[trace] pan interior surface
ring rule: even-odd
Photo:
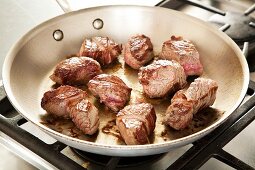
[[[13,105],[24,117],[32,122],[57,139],[73,147],[90,152],[108,155],[124,156],[147,155],[166,152],[173,148],[187,144],[203,136],[211,131],[226,119],[238,106],[241,102],[248,87],[249,74],[247,64],[241,52],[231,39],[219,31],[213,28],[209,25],[199,20],[178,12],[167,9],[158,8],[127,6],[111,6],[109,7],[101,7],[88,9],[70,13],[50,20],[38,26],[23,37],[14,47],[10,52],[4,64],[3,77],[4,85],[8,96]],[[105,36],[109,37],[118,43],[125,44],[131,36],[137,34],[144,34],[150,38],[153,44],[155,56],[159,53],[163,42],[169,39],[172,35],[181,36],[192,41],[195,45],[200,54],[200,58],[204,68],[204,72],[202,77],[207,77],[217,81],[219,87],[216,100],[212,108],[200,114],[202,118],[206,119],[207,124],[200,124],[195,122],[186,130],[179,132],[171,129],[161,124],[162,118],[167,107],[170,103],[170,100],[157,100],[143,99],[153,104],[156,108],[158,118],[157,120],[155,132],[151,138],[152,144],[137,146],[128,146],[124,145],[122,140],[115,134],[110,134],[114,124],[114,118],[115,114],[109,111],[93,97],[90,98],[100,110],[100,126],[99,131],[96,135],[90,136],[82,135],[79,131],[75,132],[75,137],[67,129],[73,126],[71,121],[63,120],[55,120],[60,127],[53,126],[49,123],[53,119],[40,107],[40,102],[42,97],[45,92],[52,88],[53,83],[49,78],[53,70],[57,63],[69,56],[77,53],[84,39],[96,36]],[[139,85],[137,78],[137,71],[131,69],[123,63],[123,57],[121,55],[115,64],[103,70],[110,74],[115,74],[121,77],[125,83],[133,89],[132,94],[131,102],[135,102],[136,98],[143,98],[141,85]],[[61,30],[64,36],[61,41],[56,41],[53,37],[54,30]],[[103,22],[103,29],[95,29],[92,24],[94,20],[100,18]],[[204,115],[209,115],[209,118],[204,118]]]

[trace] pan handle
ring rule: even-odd
[[[70,5],[67,0],[56,0],[59,6],[60,6],[64,13],[72,12],[74,10],[72,10]]]
[[[66,0],[56,0],[59,6],[60,6],[64,13],[68,13],[74,11],[71,8],[71,7],[68,1]],[[94,28],[95,29],[99,30],[103,28],[104,23],[102,19],[98,18],[96,18],[92,23],[92,24]],[[63,37],[59,40],[54,37],[54,39],[58,41],[62,40]],[[60,30],[56,30],[54,33],[58,32],[56,31],[61,31],[63,36],[63,32]]]

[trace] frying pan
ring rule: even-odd
[[[239,47],[226,35],[209,24],[195,18],[173,10],[157,7],[127,6],[106,6],[86,9],[68,13],[49,20],[41,24],[30,31],[25,35],[15,44],[6,57],[3,67],[3,83],[9,99],[18,112],[45,132],[60,141],[70,146],[89,152],[106,155],[117,156],[136,156],[149,155],[167,152],[173,149],[190,143],[209,133],[227,119],[231,114],[240,104],[244,97],[248,87],[249,75],[248,65]],[[151,140],[151,144],[128,146],[121,143],[119,139],[112,135],[106,134],[102,132],[103,127],[106,123],[114,118],[114,114],[106,110],[102,111],[103,106],[97,103],[96,99],[91,98],[100,111],[100,125],[99,132],[91,138],[83,134],[83,138],[77,138],[61,132],[43,123],[43,119],[48,115],[40,106],[40,102],[44,92],[50,89],[53,83],[49,78],[56,64],[67,56],[77,53],[85,37],[100,36],[107,36],[122,44],[126,43],[129,37],[138,33],[142,33],[151,38],[154,48],[155,55],[159,54],[163,42],[169,39],[171,35],[179,35],[192,41],[196,46],[200,54],[204,70],[202,77],[208,77],[217,81],[219,87],[216,100],[212,108],[220,112],[214,112],[211,114],[210,108],[204,115],[209,115],[213,120],[208,122],[203,128],[196,129],[196,125],[185,131],[175,131],[161,124],[162,116],[170,101],[162,100],[152,100],[146,99],[146,101],[153,103],[156,108],[157,114],[157,120],[155,132]],[[105,69],[106,73],[119,75],[133,90],[135,96],[140,94],[141,87],[137,81],[137,72],[124,65],[120,55],[118,60],[115,65]]]

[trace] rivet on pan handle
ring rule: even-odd
[[[103,28],[104,24],[103,20],[99,18],[98,18],[94,20],[92,24],[95,29],[99,30]]]
[[[57,41],[61,41],[64,37],[63,30],[62,32],[59,28],[57,31],[56,29],[53,33],[53,38]]]

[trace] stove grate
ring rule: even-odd
[[[224,32],[235,41],[238,45],[242,45],[245,41],[250,42],[254,42],[255,40],[255,28],[252,26],[255,21],[255,19],[242,13],[234,12],[227,12],[225,16],[220,15],[216,14],[212,16],[209,20],[209,21],[218,25],[230,24],[228,25],[230,25],[229,29],[228,29]]]
[[[161,154],[145,156],[133,157],[116,157],[101,155],[91,153],[72,148],[73,151],[85,160],[90,162],[101,166],[102,167],[113,167],[112,164],[114,164],[116,168],[128,168],[137,167],[141,165],[148,165],[153,163],[154,162],[155,162],[164,156],[166,154]],[[108,169],[110,168],[106,168],[104,169]]]

